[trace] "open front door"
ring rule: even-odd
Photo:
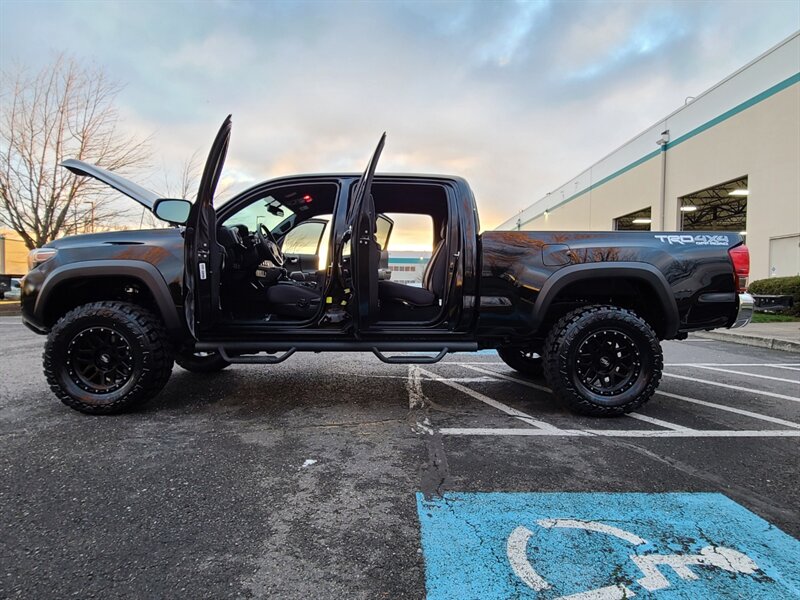
[[[193,336],[197,339],[203,331],[209,329],[217,320],[220,308],[219,292],[222,261],[222,249],[217,240],[216,214],[213,205],[214,194],[219,180],[227,152],[232,125],[230,114],[222,124],[209,153],[202,176],[197,198],[187,219],[185,235],[184,276],[185,304],[185,313],[187,324]]]
[[[376,213],[371,192],[372,182],[377,164],[384,146],[386,136],[385,132],[381,137],[376,149],[354,191],[348,213],[348,224],[351,232],[351,265],[355,310],[354,321],[357,331],[366,329],[371,321],[376,320],[378,313],[378,275],[380,252],[376,238]]]

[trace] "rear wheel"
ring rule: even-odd
[[[163,325],[153,314],[137,305],[122,302],[108,301],[88,304],[75,308],[60,319],[48,335],[44,353],[44,371],[51,389],[62,402],[74,409],[89,414],[108,414],[117,413],[144,403],[158,393],[169,379],[173,362]]]
[[[650,399],[660,381],[663,365],[662,351],[656,334],[645,321],[629,310],[611,306],[590,306],[569,313],[555,324],[548,335],[545,346],[544,370],[547,380],[557,397],[566,402],[570,409],[579,413],[594,416],[616,416],[633,411]]]
[[[509,348],[498,348],[497,351],[500,358],[510,367],[523,375],[533,378],[541,378],[543,374],[543,358],[537,353],[529,350],[507,347]]]
[[[196,373],[211,373],[220,371],[228,367],[231,363],[223,358],[221,355],[215,352],[197,352],[187,351],[178,354],[175,358],[175,362],[185,370]]]

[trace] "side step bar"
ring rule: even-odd
[[[394,356],[389,357],[382,354],[378,348],[373,348],[372,351],[382,362],[390,364],[432,364],[440,361],[450,352],[449,348],[444,348],[437,354],[433,356],[426,355]]]
[[[281,356],[261,355],[238,355],[230,356],[224,347],[218,347],[217,351],[223,359],[233,364],[276,364],[284,361],[296,352],[294,348],[292,348],[286,351]]]
[[[211,351],[219,353],[221,357],[231,363],[252,364],[277,364],[284,361],[298,351],[317,352],[333,351],[340,352],[369,351],[383,362],[389,364],[430,364],[438,362],[451,352],[476,352],[479,346],[474,342],[450,342],[445,346],[440,342],[410,342],[402,341],[377,343],[366,341],[350,341],[322,342],[303,341],[299,342],[272,343],[236,342],[223,343],[217,342],[199,342],[195,345],[196,351]],[[407,352],[415,354],[407,355],[386,356],[383,352]],[[421,352],[430,352],[434,355],[417,354]],[[277,356],[271,355],[279,352],[283,353]]]

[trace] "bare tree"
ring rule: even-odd
[[[147,141],[123,135],[118,130],[119,115],[114,103],[121,88],[100,69],[86,67],[60,55],[52,64],[30,77],[23,68],[3,75],[0,84],[0,222],[16,231],[30,248],[38,247],[63,234],[109,227],[122,215],[116,203],[100,202],[109,190],[88,178],[75,176],[58,165],[65,158],[77,158],[120,173],[145,163],[149,156]]]

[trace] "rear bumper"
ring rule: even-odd
[[[751,322],[754,309],[754,300],[753,296],[747,293],[742,293],[738,295],[738,308],[736,317],[733,323],[730,327],[731,329],[745,326]]]

